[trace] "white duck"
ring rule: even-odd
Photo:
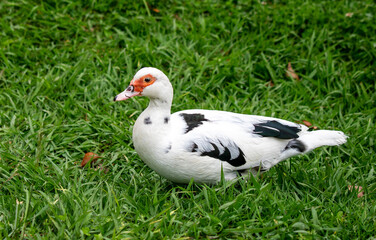
[[[149,106],[139,116],[133,128],[133,142],[136,151],[144,162],[151,168],[164,177],[174,182],[181,183],[187,183],[193,178],[195,182],[206,183],[210,184],[220,182],[222,171],[226,180],[233,179],[240,175],[247,176],[250,171],[254,174],[268,170],[273,166],[287,158],[307,152],[324,145],[330,146],[339,145],[345,143],[347,137],[343,132],[326,130],[309,131],[306,126],[275,118],[210,110],[187,110],[174,113],[170,113],[173,96],[173,88],[167,76],[161,71],[155,68],[147,67],[138,71],[127,89],[115,97],[114,101],[125,100],[135,96],[145,96],[150,98]]]

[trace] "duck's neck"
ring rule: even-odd
[[[171,110],[172,100],[163,100],[159,99],[151,98],[148,106],[145,110],[144,112],[146,112],[152,115],[166,115],[166,117],[169,117],[171,113]]]
[[[150,101],[148,106],[142,113],[139,118],[143,123],[143,125],[147,125],[150,127],[156,128],[160,128],[159,131],[166,131],[165,127],[168,127],[170,120],[171,111],[171,107],[172,101],[170,100],[164,100],[152,98],[150,98]]]
[[[154,97],[149,96],[150,101],[148,106],[141,114],[138,118],[134,126],[133,133],[134,143],[139,143],[145,144],[145,142],[149,142],[150,144],[154,145],[160,142],[161,138],[170,134],[171,128],[170,120],[173,95],[172,87],[169,87],[170,91],[159,92],[157,92],[161,94],[154,94]],[[143,138],[139,141],[137,141],[138,136],[139,137]]]

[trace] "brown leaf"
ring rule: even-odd
[[[153,8],[147,1],[146,3],[147,7],[151,10],[157,13],[161,12],[160,11],[159,9],[155,8]]]
[[[181,20],[181,18],[178,14],[174,14],[174,18],[178,20]]]
[[[288,62],[288,67],[286,71],[286,76],[289,77],[293,78],[294,79],[299,81],[300,79],[299,77],[295,72],[291,65],[291,62]]]
[[[270,81],[266,83],[266,86],[274,87],[275,85],[273,81],[271,79]]]
[[[313,124],[308,121],[304,120],[303,119],[303,124],[308,127],[311,127]]]
[[[89,152],[85,154],[81,163],[81,167],[84,167],[87,163],[91,161],[91,165],[93,165],[97,160],[97,159],[101,158],[100,156],[92,152]]]
[[[354,185],[348,185],[348,188],[351,193],[355,187],[355,191],[356,189],[358,193],[357,197],[360,198],[364,196],[364,192],[362,190],[362,186],[356,186],[358,185],[352,186]]]

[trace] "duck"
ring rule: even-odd
[[[115,97],[113,101],[123,101],[138,96],[144,96],[150,99],[148,106],[138,117],[133,127],[132,139],[135,150],[144,163],[160,175],[172,182],[186,184],[193,180],[195,183],[218,184],[223,178],[227,181],[239,178],[244,178],[264,172],[285,159],[310,152],[314,149],[323,146],[335,146],[343,144],[347,141],[347,137],[342,131],[328,130],[321,130],[311,131],[307,126],[289,121],[271,117],[252,115],[216,110],[209,110],[193,109],[170,113],[173,99],[173,88],[169,79],[161,70],[151,67],[145,67],[137,71],[127,88]]]

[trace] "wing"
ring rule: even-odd
[[[173,124],[174,134],[177,138],[176,143],[180,142],[181,146],[185,151],[195,153],[201,156],[208,156],[223,161],[227,162],[234,167],[240,167],[246,164],[248,159],[256,159],[271,158],[285,148],[287,143],[281,140],[294,139],[299,137],[299,132],[306,130],[304,126],[291,122],[279,119],[267,117],[251,115],[246,115],[220,111],[200,110],[187,110],[172,114],[171,119]]]
[[[294,127],[292,124],[286,125],[288,124],[284,124],[277,120],[266,120],[264,121],[259,123],[253,124],[254,128],[253,132],[254,134],[258,134],[264,137],[274,137],[282,139],[290,139],[297,138],[299,137],[297,133],[301,131],[301,127],[298,125],[296,123]]]
[[[275,118],[253,115],[247,115],[221,111],[203,110],[188,110],[182,111],[173,114],[174,119],[179,118],[184,121],[184,124],[180,124],[180,127],[185,127],[184,133],[186,134],[202,125],[226,123],[224,124],[231,124],[234,126],[243,128],[243,130],[260,137],[272,137],[282,139],[291,139],[299,137],[298,133],[307,129],[308,128],[303,125],[284,120]]]
[[[191,140],[191,145],[186,149],[194,153],[198,153],[201,156],[207,156],[218,159],[222,161],[225,161],[232,165],[232,166],[237,167],[244,165],[246,163],[245,156],[243,152],[239,146],[233,141],[226,137],[222,136],[218,136],[210,138],[204,138],[195,136],[197,137]]]

